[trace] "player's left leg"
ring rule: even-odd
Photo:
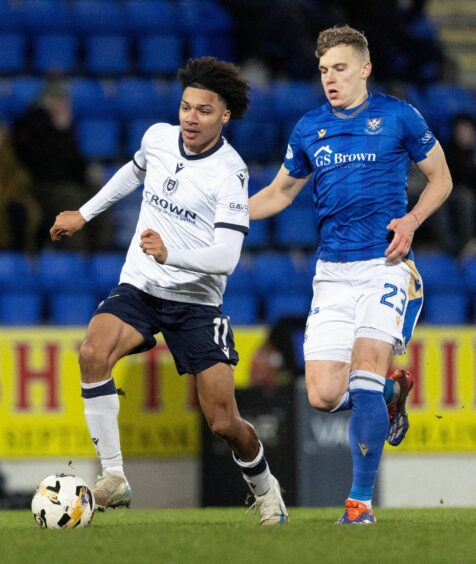
[[[287,520],[287,511],[281,496],[279,484],[275,477],[271,474],[265,457],[263,448],[252,425],[242,419],[239,413],[234,394],[234,380],[232,368],[229,364],[220,362],[195,375],[199,402],[204,415],[212,432],[227,442],[232,450],[234,459],[242,472],[244,478],[255,497],[257,507],[260,513],[260,523],[264,525],[284,524]]]
[[[379,464],[389,425],[387,407],[384,398],[385,377],[393,356],[393,345],[387,342],[369,338],[357,338],[354,345],[350,369],[349,390],[352,402],[352,413],[349,433],[353,467],[353,479],[344,514],[339,520],[339,524],[371,524],[376,522],[372,509],[371,501]]]

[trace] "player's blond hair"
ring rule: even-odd
[[[363,33],[347,25],[342,26],[336,26],[327,29],[320,32],[317,41],[317,48],[315,54],[317,58],[322,57],[328,49],[340,45],[349,45],[353,47],[363,59],[370,60],[370,56],[369,52],[367,39]]]

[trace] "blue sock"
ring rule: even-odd
[[[386,378],[384,387],[384,391],[383,391],[385,403],[388,405],[391,403],[394,395],[394,382],[395,381],[390,378]]]
[[[344,394],[336,407],[331,410],[330,409],[330,413],[335,413],[341,411],[345,411],[351,409],[352,409],[352,401],[351,399],[349,390],[347,390]]]
[[[364,371],[352,371],[350,379],[350,394],[352,402],[352,413],[350,425],[350,442],[353,465],[353,480],[349,498],[357,500],[366,501],[371,499],[377,474],[379,464],[389,425],[388,414],[383,394],[385,379],[379,375]]]

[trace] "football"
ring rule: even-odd
[[[57,474],[46,477],[39,485],[34,494],[31,507],[36,523],[43,528],[78,528],[87,527],[91,522],[95,508],[95,501],[91,490],[82,479],[73,475]]]

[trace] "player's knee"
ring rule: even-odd
[[[221,438],[227,440],[232,438],[234,429],[236,425],[232,418],[224,415],[219,415],[221,416],[216,416],[209,419],[208,423],[212,433]]]
[[[82,344],[79,351],[79,362],[82,381],[87,382],[101,381],[103,379],[109,374],[110,368],[108,354],[99,347],[85,341]]]
[[[323,411],[327,412],[332,410],[336,406],[339,400],[330,394],[325,394],[318,390],[310,389],[308,392],[308,400],[311,406],[319,411]]]

